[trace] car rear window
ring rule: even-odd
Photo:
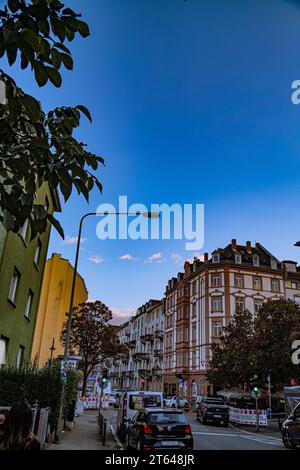
[[[187,424],[187,421],[184,415],[180,413],[170,413],[159,412],[155,413],[150,413],[148,416],[148,421],[147,419],[148,424],[153,424],[151,425],[160,424],[158,425],[167,424]]]
[[[159,395],[130,395],[129,400],[129,409],[134,410],[139,410],[143,408],[154,407],[162,407],[161,398]]]
[[[216,404],[223,405],[225,404],[223,400],[221,399],[206,399],[204,403],[209,404]]]

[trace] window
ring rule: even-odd
[[[261,277],[257,276],[254,276],[253,279],[253,288],[256,290],[261,290],[262,288],[262,281]]]
[[[219,263],[220,259],[220,257],[219,253],[214,253],[212,257],[212,262],[215,263]]]
[[[223,330],[223,325],[221,321],[215,321],[217,322],[213,322],[213,335],[214,337],[218,337],[222,336]]]
[[[195,318],[197,313],[197,304],[195,301],[192,305],[192,318]]]
[[[245,299],[241,297],[236,297],[235,302],[236,309],[240,309],[243,310],[245,309]]]
[[[26,241],[27,241],[28,231],[28,223],[29,223],[28,219],[26,219],[21,229],[20,234],[23,240]]]
[[[185,341],[188,341],[189,337],[189,333],[188,328],[185,328]]]
[[[277,269],[277,261],[273,259],[271,259],[271,269]]]
[[[280,287],[279,280],[277,279],[271,279],[271,288],[272,292],[278,292],[280,291]]]
[[[28,295],[25,309],[25,313],[24,314],[26,318],[28,318],[30,317],[30,313],[33,297],[33,293],[30,289]]]
[[[197,284],[195,280],[192,284],[192,294],[196,294],[197,290]]]
[[[21,277],[19,272],[15,267],[11,281],[8,297],[9,300],[13,302],[15,302],[16,297],[17,293],[18,286],[20,281],[20,277]]]
[[[17,357],[16,365],[18,369],[19,368],[21,367],[24,360],[24,353],[25,349],[24,346],[22,346],[20,345]]]
[[[40,256],[41,249],[42,245],[40,241],[41,240],[38,240],[37,245],[35,251],[34,258],[34,262],[37,266],[38,265]]]
[[[243,288],[243,275],[241,274],[235,274],[234,277],[234,283],[235,287],[239,288]]]
[[[260,300],[255,299],[254,302],[254,309],[255,313],[258,313],[263,304],[264,303]]]
[[[259,260],[259,256],[258,255],[254,255],[253,258],[253,265],[255,266],[259,266],[260,264]]]
[[[242,258],[240,254],[236,253],[235,256],[235,263],[240,264],[241,264],[242,260]]]
[[[192,339],[193,341],[196,340],[196,323],[193,323],[192,326]]]
[[[6,360],[8,343],[8,339],[4,337],[0,337],[0,367],[6,364]]]
[[[189,363],[188,365],[188,352],[185,352],[184,355],[184,366],[187,367],[188,367]]]
[[[204,295],[204,280],[202,279],[200,283],[200,295]]]
[[[221,274],[217,273],[216,273],[214,274],[213,275],[213,287],[217,287],[221,286]]]
[[[222,297],[213,297],[212,300],[212,311],[214,312],[218,312],[222,311]]]

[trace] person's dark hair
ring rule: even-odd
[[[32,421],[32,411],[30,405],[25,401],[19,403],[12,407],[7,415],[3,424],[1,428],[0,435],[0,447],[9,450],[20,450],[25,449],[27,445],[31,442],[34,436],[31,431]]]

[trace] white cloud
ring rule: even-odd
[[[71,244],[76,244],[78,240],[78,237],[76,236],[71,237],[73,236],[66,235],[64,240],[61,242],[64,244],[68,244],[73,245]],[[87,238],[81,236],[80,243],[83,243],[87,241]]]
[[[171,258],[176,264],[181,263],[185,262],[184,261],[184,259],[180,254],[176,253],[173,253],[171,256]]]
[[[136,310],[136,308],[132,307],[111,307],[111,310],[113,314],[113,318],[112,321],[116,324],[120,324],[124,323],[129,320],[130,317],[135,314]]]
[[[155,261],[158,262],[162,262],[162,254],[161,252],[157,252],[153,254],[144,261],[144,263],[151,263]]]
[[[100,264],[104,262],[102,261],[104,261],[102,257],[96,254],[94,255],[92,255],[87,259],[97,264]]]
[[[121,256],[117,259],[123,260],[127,260],[130,261],[134,260],[134,257],[132,255],[128,254],[125,254]]]

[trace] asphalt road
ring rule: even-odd
[[[279,433],[274,436],[264,432],[254,433],[245,430],[241,430],[231,427],[225,428],[219,425],[203,425],[196,420],[195,416],[186,415],[187,418],[191,426],[194,438],[194,450],[281,450],[285,449],[284,447]],[[110,422],[116,431],[116,411],[111,410]]]
[[[187,416],[189,422],[191,426],[194,438],[194,449],[197,450],[283,450],[284,448],[279,433],[277,437],[271,436],[264,432],[254,433],[243,430],[238,430],[229,426],[228,428],[213,424],[209,425],[203,425],[197,421],[195,417],[191,416]]]

